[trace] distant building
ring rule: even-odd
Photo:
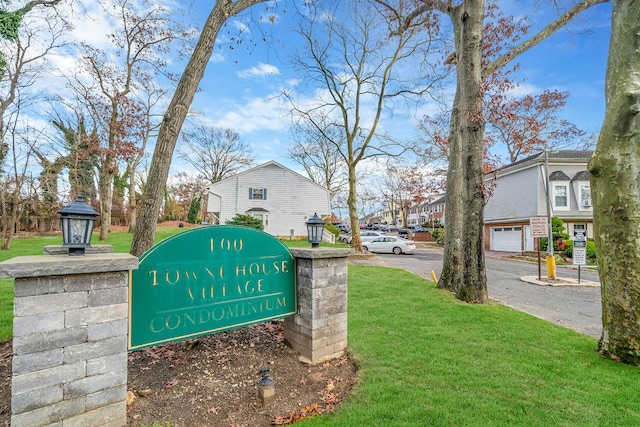
[[[293,237],[307,236],[306,221],[316,213],[322,218],[331,216],[329,191],[305,177],[281,165],[274,160],[242,172],[213,184],[208,187],[208,197],[207,212],[222,225],[239,214],[250,215],[260,219],[264,227],[264,231],[277,237]]]
[[[485,175],[485,185],[492,190],[484,210],[485,228],[485,249],[500,251],[520,252],[534,250],[534,240],[531,236],[530,217],[547,217],[547,182],[549,186],[549,196],[551,203],[551,217],[558,217],[564,221],[567,234],[573,236],[573,230],[585,230],[588,237],[593,237],[593,216],[589,173],[586,168],[593,151],[560,150],[548,152],[548,180],[545,176],[545,152],[538,153],[497,170],[497,175],[491,174]]]

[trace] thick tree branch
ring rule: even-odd
[[[482,71],[482,79],[484,80],[495,71],[501,68],[518,56],[541,42],[557,31],[583,11],[597,4],[609,2],[611,0],[583,0],[568,11],[549,24],[534,36],[516,46],[508,52],[490,63]]]
[[[15,12],[16,13],[22,16],[31,11],[34,7],[42,5],[43,6],[53,6],[59,4],[62,0],[34,0],[29,2],[24,6]]]

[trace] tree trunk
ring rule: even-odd
[[[481,56],[482,32],[485,0],[468,0],[451,11],[457,55],[457,86],[451,120],[449,166],[447,177],[447,195],[445,211],[445,223],[446,237],[443,270],[438,286],[454,291],[457,298],[463,301],[474,303],[487,303],[487,290],[484,251],[484,220],[483,213],[484,205],[482,151],[484,127],[482,108],[482,71]]]
[[[99,241],[108,241],[112,214],[111,216],[113,197],[113,175],[110,171],[110,165],[112,162],[107,155],[107,160],[106,160],[102,170],[100,172],[99,182],[100,200],[100,206],[101,210],[100,215],[100,228]]]
[[[20,204],[19,198],[14,195],[12,198],[12,205],[11,212],[9,216],[9,221],[7,227],[4,231],[4,237],[3,235],[1,250],[10,250],[13,235],[17,231],[18,217],[18,207]]]
[[[137,204],[135,186],[135,176],[138,164],[138,160],[136,159],[130,163],[129,188],[129,204],[128,208],[129,222],[129,233],[134,233],[136,228],[137,210]]]
[[[178,84],[176,90],[164,116],[158,135],[145,190],[140,200],[138,217],[130,253],[136,256],[140,256],[153,245],[159,212],[161,207],[171,161],[179,133],[211,55],[218,32],[228,17],[232,16],[255,4],[260,3],[267,0],[238,0],[234,2],[226,0],[217,0],[203,28],[202,32],[192,55]]]
[[[599,349],[602,355],[630,364],[640,365],[640,261],[640,147],[640,43],[638,37],[640,33],[640,3],[636,0],[614,0],[613,5],[612,30],[606,78],[606,114],[595,153],[589,164],[591,179],[594,221],[594,236],[597,248],[599,273],[601,282],[603,334],[599,341]]]
[[[351,246],[356,252],[361,254],[363,251],[357,212],[357,199],[356,176],[355,164],[349,162],[348,167],[348,197],[347,202],[349,213],[352,239],[351,242]]]

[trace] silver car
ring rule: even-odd
[[[386,235],[386,233],[381,231],[364,231],[360,232],[361,240],[363,243],[372,241],[373,240],[377,238],[382,237]]]
[[[368,242],[376,238],[380,237],[385,236],[385,232],[375,231],[364,230],[360,232],[361,242]],[[352,238],[352,234],[341,234],[338,238],[339,241],[346,244],[351,244]]]
[[[375,253],[413,254],[416,250],[415,241],[393,236],[382,236],[384,237],[379,237],[363,244],[363,249]]]

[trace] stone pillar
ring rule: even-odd
[[[353,249],[325,248],[290,248],[291,252],[297,261],[297,293],[299,313],[284,320],[284,337],[293,348],[300,353],[302,362],[315,364],[341,356],[346,349],[347,343],[347,257],[353,254]]]
[[[73,257],[64,255],[19,257],[0,263],[0,278],[15,277],[15,297],[14,301],[11,423],[12,427],[29,426],[126,426],[128,287],[130,270],[138,268],[138,259],[128,254],[107,253]]]

